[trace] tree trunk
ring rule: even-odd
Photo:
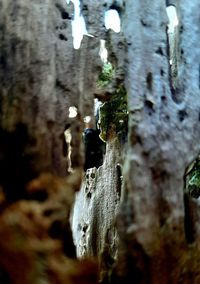
[[[200,5],[198,0],[167,1],[153,0],[81,1],[81,9],[86,21],[87,32],[94,37],[84,37],[79,51],[74,49],[71,26],[73,15],[73,4],[67,5],[65,0],[38,0],[32,1],[14,0],[0,0],[0,214],[0,282],[21,284],[36,283],[96,283],[99,276],[101,283],[200,283],[199,221],[200,215],[199,203],[189,195],[185,186],[185,175],[188,165],[199,155],[200,123],[200,75],[200,47],[199,17]],[[101,130],[106,141],[106,151],[102,167],[83,170],[84,158],[83,138],[84,117],[91,116],[94,125],[94,97],[100,98],[104,104],[99,111]],[[169,63],[169,55],[173,50],[167,31],[166,5],[176,5],[179,20],[175,45],[176,77]],[[98,53],[102,38],[106,41],[109,61],[112,65],[114,74],[108,85],[100,91],[97,87],[102,65]],[[104,28],[104,12],[110,9],[116,9],[120,15],[122,26],[121,32],[116,34]],[[76,196],[71,220],[76,252],[81,261],[76,259],[69,219],[75,193],[80,188]],[[69,118],[70,107],[77,108],[77,118]],[[101,270],[98,277],[97,261]],[[64,130],[66,134],[67,146],[64,137]],[[125,101],[128,96],[128,107]],[[68,169],[73,170],[71,175]]]
[[[73,15],[73,5],[67,6],[64,0],[25,1],[21,0],[0,0],[0,213],[0,249],[1,253],[0,262],[0,282],[21,284],[36,283],[97,283],[97,266],[95,262],[86,260],[82,262],[75,260],[75,251],[69,221],[69,215],[74,196],[74,192],[78,190],[81,181],[83,161],[82,142],[83,116],[93,114],[93,95],[90,89],[94,83],[85,72],[86,65],[93,77],[97,77],[93,69],[99,65],[97,58],[99,43],[96,39],[92,40],[86,38],[83,43],[83,49],[75,51],[73,47],[70,19]],[[66,144],[64,138],[64,132],[67,128],[71,132],[72,140],[71,145],[72,149],[70,165],[74,169],[74,174],[69,176],[66,154]],[[69,118],[69,107],[77,108],[77,119]],[[86,60],[88,55],[87,48],[91,48],[90,63]],[[88,100],[84,99],[86,93]]]
[[[98,68],[99,62],[98,56],[99,41],[95,39],[85,38],[82,49],[75,51],[73,47],[70,20],[73,15],[73,6],[67,6],[65,0],[53,1],[26,1],[0,1],[1,12],[0,72],[0,79],[1,85],[0,94],[1,102],[0,106],[1,150],[0,181],[10,199],[15,199],[22,196],[27,182],[42,172],[50,172],[59,176],[65,176],[67,172],[67,161],[64,152],[64,129],[72,126],[72,147],[76,147],[76,152],[72,151],[72,163],[74,168],[82,166],[81,144],[83,123],[81,122],[84,116],[93,114],[93,95],[92,91],[94,82],[98,75],[94,71]],[[72,105],[78,109],[78,116],[80,120],[69,119],[69,109]],[[86,63],[88,72],[86,77],[85,69]],[[92,50],[88,56],[87,48]],[[8,177],[12,174],[12,180]],[[87,93],[87,101],[85,98]],[[91,81],[90,76],[93,76]]]
[[[109,176],[109,170],[101,175],[102,179],[93,182],[93,198],[83,210],[85,217],[80,216],[77,220],[87,223],[89,228],[94,228],[98,234],[94,234],[92,229],[85,230],[77,245],[84,245],[89,256],[94,249],[101,259],[102,270],[107,269],[107,277],[104,273],[104,282],[121,283],[199,283],[199,269],[198,242],[199,230],[198,220],[199,216],[198,202],[192,199],[184,189],[184,178],[187,166],[198,156],[200,148],[198,141],[200,137],[199,114],[200,105],[199,96],[199,48],[193,49],[199,45],[199,36],[197,12],[199,8],[198,0],[191,3],[187,1],[155,1],[126,1],[125,7],[119,0],[115,5],[121,13],[123,35],[118,36],[121,38],[120,46],[125,46],[122,57],[120,51],[115,51],[116,42],[113,38],[107,37],[110,59],[113,60],[113,49],[115,53],[115,62],[117,71],[122,58],[126,74],[125,84],[128,95],[129,124],[127,153],[124,160],[123,173],[124,182],[121,201],[120,211],[117,218],[117,225],[119,236],[118,257],[110,251],[106,250],[105,232],[108,226],[105,221],[102,229],[102,221],[104,217],[115,220],[119,201],[114,197],[112,205],[105,212],[104,207],[107,202],[100,195],[102,182],[106,184],[110,195],[114,188],[106,181]],[[175,46],[177,55],[177,74],[174,82],[173,70],[170,66],[169,61],[170,41],[167,34],[167,22],[166,5],[176,5],[179,18],[179,26],[176,30]],[[115,263],[112,277],[108,280],[111,268],[108,264],[110,259],[114,259]],[[110,240],[110,248],[117,244],[114,235]],[[89,244],[83,241],[94,237],[95,242]],[[87,215],[93,205],[96,210],[93,214]],[[75,214],[77,219],[81,207],[77,211],[75,206]],[[98,204],[94,203],[97,196],[100,200]],[[76,239],[78,226],[74,230]],[[113,185],[117,181],[113,175]],[[110,164],[110,170],[116,166]],[[110,153],[107,147],[106,156]],[[82,205],[84,199],[82,194]],[[85,194],[86,205],[87,195]]]
[[[178,73],[179,84],[176,90],[172,92],[170,81],[169,61],[167,56],[166,13],[164,1],[126,1],[126,16],[124,20],[124,32],[129,43],[126,86],[129,96],[129,138],[128,149],[124,167],[124,177],[127,194],[122,202],[122,207],[118,220],[120,238],[119,257],[117,269],[123,283],[198,283],[200,279],[199,266],[199,207],[184,191],[184,177],[186,168],[197,156],[200,150],[199,141],[200,136],[199,115],[200,104],[199,95],[199,29],[197,13],[200,7],[199,1],[181,1],[177,4],[178,9],[180,33],[179,44],[180,59]]]

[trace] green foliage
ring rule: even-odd
[[[114,132],[121,138],[124,139],[127,133],[128,116],[127,107],[127,93],[124,85],[118,85],[115,89],[108,101],[104,102],[99,109],[99,119],[98,124],[100,131],[100,138],[105,142],[106,142],[110,134]],[[110,62],[105,64],[104,64],[102,72],[99,77],[97,84],[97,88],[103,89],[110,83],[115,86],[115,70]]]
[[[105,143],[107,140],[109,131],[111,128],[115,130],[116,134],[122,138],[126,136],[127,130],[128,119],[127,104],[127,93],[125,87],[121,84],[115,91],[112,95],[111,99],[107,102],[103,103],[99,110],[99,122],[98,122],[100,130],[100,137]]]
[[[109,84],[112,80],[114,76],[114,69],[111,63],[110,62],[103,64],[103,69],[101,74],[99,76],[97,83],[97,87],[102,88],[100,87],[104,87]]]
[[[200,196],[200,158],[198,158],[191,166],[187,174],[186,179],[186,187],[188,192],[192,197],[197,198]]]

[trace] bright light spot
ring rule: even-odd
[[[179,23],[177,14],[176,9],[176,7],[175,7],[171,5],[172,6],[169,6],[166,8],[168,17],[169,18],[168,31],[169,33],[173,33],[174,32],[174,28],[178,26]]]
[[[77,115],[77,108],[73,106],[72,106],[70,107],[69,108],[69,118],[75,118]]]
[[[67,129],[64,133],[66,144],[67,142],[68,148],[68,153],[67,157],[68,163],[68,172],[73,172],[71,157],[72,152],[72,148],[71,144],[72,140],[72,135],[70,129]]]
[[[91,116],[88,116],[84,117],[84,122],[87,123],[91,122]]]
[[[82,15],[81,16],[80,4],[80,0],[66,0],[67,4],[71,3],[69,2],[71,1],[74,5],[74,18],[71,23],[72,27],[72,31],[73,43],[74,49],[79,49],[81,44],[82,38],[83,40],[83,35],[88,35],[86,36],[94,37],[93,35],[89,34],[88,33],[86,27],[85,21]]]
[[[96,116],[98,113],[98,111],[100,107],[103,103],[99,101],[99,100],[95,98],[94,101],[94,115]]]
[[[121,26],[120,19],[119,15],[117,11],[113,9],[111,9],[105,12],[105,25],[106,29],[112,29],[114,32],[119,33],[121,28],[119,27]]]
[[[99,54],[101,59],[103,63],[107,63],[108,52],[105,46],[105,42],[106,44],[105,40],[100,40],[100,47]]]

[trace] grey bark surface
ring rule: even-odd
[[[121,148],[118,139],[115,138],[108,142],[106,152],[105,159],[103,165],[97,169],[93,168],[87,170],[81,189],[77,194],[73,212],[72,223],[72,230],[74,234],[74,239],[77,251],[77,255],[82,258],[87,256],[98,257],[101,262],[102,273],[107,274],[116,258],[118,242],[118,235],[116,230],[115,221],[118,211],[121,192],[121,182],[118,168],[121,161]]]
[[[74,50],[73,45],[70,19],[73,15],[73,4],[67,5],[65,0],[51,1],[1,1],[0,2],[0,94],[1,101],[0,106],[1,150],[1,165],[0,182],[7,191],[14,189],[9,195],[13,196],[13,192],[23,191],[26,183],[41,172],[50,172],[63,177],[67,174],[67,166],[66,155],[63,150],[64,146],[64,133],[65,127],[69,127],[72,121],[69,118],[69,106],[77,106],[79,119],[72,122],[72,147],[77,150],[72,152],[72,164],[74,168],[82,166],[83,160],[81,141],[82,137],[83,119],[84,115],[93,115],[93,85],[98,75],[97,71],[100,60],[98,56],[99,48],[99,40],[86,37],[83,41],[81,50]],[[10,174],[14,177],[11,183],[8,178]],[[16,143],[18,146],[16,151],[15,147]]]
[[[0,263],[0,283],[18,283],[97,283],[97,263],[89,261],[82,262],[75,259],[75,251],[69,221],[69,214],[74,197],[74,192],[78,190],[81,182],[83,161],[82,142],[83,116],[93,114],[93,98],[92,91],[95,80],[98,76],[97,70],[100,60],[98,56],[99,46],[99,41],[95,39],[84,38],[81,50],[74,50],[72,41],[71,20],[73,16],[73,5],[68,6],[64,0],[25,1],[21,0],[0,0],[0,213],[1,233],[0,248],[1,252]],[[74,170],[74,175],[68,175],[64,131],[68,127],[72,135],[72,166]],[[77,119],[69,119],[69,106],[75,106],[78,110]],[[92,50],[88,56],[88,48]],[[81,274],[79,278],[77,271]]]
[[[200,149],[198,142],[200,137],[199,116],[200,103],[199,99],[199,49],[192,48],[199,45],[198,20],[197,12],[199,7],[198,0],[191,3],[184,1],[174,3],[168,1],[167,5],[176,5],[178,10],[180,35],[176,29],[175,48],[168,46],[170,39],[167,38],[167,26],[168,22],[165,1],[127,1],[125,6],[121,3],[121,17],[122,21],[121,46],[125,47],[122,58],[119,50],[115,52],[117,67],[120,62],[126,63],[126,75],[125,84],[128,92],[129,130],[129,142],[123,170],[124,180],[123,198],[117,223],[119,235],[118,257],[113,274],[112,283],[199,283],[199,266],[200,260],[198,256],[199,214],[198,203],[190,198],[184,190],[184,175],[187,167],[196,157]],[[177,82],[172,82],[175,76],[171,72],[169,62],[169,48],[173,49],[178,59],[177,70]],[[98,236],[88,230],[84,237],[91,238],[95,235],[96,243],[104,244],[104,230],[99,230],[99,224],[95,231],[99,232]],[[95,208],[99,208],[90,217],[98,224],[98,212],[103,210],[105,202],[101,197],[101,203]],[[115,50],[114,37],[109,41],[111,50]],[[85,249],[89,252],[92,244],[86,244]],[[98,181],[94,187],[98,196]],[[107,218],[109,218],[109,211],[106,212]],[[171,87],[176,83],[176,89]],[[106,173],[100,179],[107,177]]]
[[[43,230],[46,238],[52,240],[43,210],[47,204],[19,202],[5,210],[8,201],[23,198],[27,183],[42,173],[49,172],[29,185],[32,191],[44,189],[52,194],[48,209],[55,210],[51,221],[63,221],[66,202],[70,210],[74,192],[80,183],[78,178],[65,184],[53,176],[63,177],[67,175],[66,151],[63,152],[64,134],[65,128],[70,128],[72,135],[72,167],[82,169],[83,161],[82,133],[84,115],[93,116],[93,106],[97,80],[102,66],[98,55],[100,39],[105,39],[109,54],[109,59],[115,67],[115,81],[114,88],[119,84],[125,84],[128,95],[129,127],[127,152],[124,158],[125,145],[120,144],[116,135],[109,137],[103,166],[98,169],[94,168],[87,171],[75,203],[72,224],[77,253],[80,258],[96,256],[100,263],[102,283],[189,283],[200,283],[200,256],[199,246],[200,228],[199,224],[200,212],[199,204],[184,191],[184,176],[187,166],[198,156],[200,149],[200,75],[200,33],[199,18],[200,4],[199,0],[167,1],[168,5],[176,5],[180,22],[179,27],[177,76],[176,89],[172,88],[168,55],[169,51],[166,29],[168,21],[166,11],[166,1],[154,0],[132,1],[111,1],[83,0],[81,4],[88,31],[94,38],[84,37],[80,50],[74,50],[70,20],[73,16],[73,3],[67,6],[65,0],[38,0],[34,1],[12,0],[0,0],[0,172],[1,222],[2,237],[0,244],[6,253],[0,260],[2,267],[13,273],[13,279],[20,273],[10,266],[14,250],[17,256],[18,248],[15,241],[18,236],[15,226],[11,228],[6,219],[21,213],[27,224]],[[122,32],[116,35],[104,28],[104,12],[113,6],[119,10],[122,23]],[[59,283],[66,283],[67,276],[65,271],[66,259],[62,262],[63,252],[61,239],[52,267],[55,281],[62,275],[62,279]],[[28,239],[29,245],[30,229],[21,227],[20,219],[13,222]],[[78,108],[77,120],[68,119],[70,105]],[[38,246],[31,262],[33,266],[23,278],[30,277],[29,271],[34,270]],[[123,187],[121,187],[121,175],[118,163],[123,164]],[[57,209],[53,206],[57,197],[61,215],[57,216]],[[65,190],[68,186],[72,194],[65,200]],[[38,223],[29,217],[39,213]],[[38,233],[39,253],[44,243],[40,243],[40,233]],[[12,246],[7,246],[7,236],[11,237]],[[55,246],[46,253],[54,256]],[[4,205],[1,189],[6,193]],[[27,256],[22,248],[21,252],[25,260]],[[70,233],[67,245],[71,246]],[[79,280],[85,283],[81,273]],[[25,263],[19,261],[18,268]],[[28,283],[19,279],[17,283]]]
[[[129,96],[129,140],[128,151],[124,168],[124,176],[127,195],[124,199],[118,221],[121,244],[119,250],[118,272],[122,277],[121,283],[159,283],[198,283],[200,275],[198,270],[199,262],[198,252],[199,240],[199,227],[197,223],[199,212],[198,206],[183,192],[185,170],[191,161],[195,159],[200,149],[199,143],[200,133],[199,118],[200,96],[199,85],[199,32],[198,17],[199,1],[180,1],[178,8],[180,23],[183,31],[180,35],[180,47],[182,56],[179,68],[179,91],[171,93],[169,75],[169,65],[166,51],[167,44],[166,27],[167,21],[164,1],[127,1],[126,5],[127,9],[124,20],[124,31],[126,38],[129,42],[126,85]],[[121,263],[125,263],[122,269]]]
[[[121,166],[123,163],[126,144],[121,143],[115,133],[111,133],[106,145],[106,152],[103,165],[99,169],[94,168],[87,170],[79,193],[77,193],[72,216],[72,228],[74,240],[77,250],[77,254],[80,258],[87,256],[97,257],[100,263],[101,276],[100,277],[101,281],[109,282],[113,264],[116,260],[117,256],[118,239],[118,235],[116,227],[116,218],[120,202],[122,186],[121,173]],[[123,33],[116,34],[110,30],[106,31],[104,25],[104,14],[112,5],[113,1],[82,1],[83,14],[87,25],[88,33],[92,34],[99,39],[105,39],[108,52],[108,59],[113,65],[115,69],[115,74],[114,83],[106,89],[99,91],[98,96],[104,100],[104,95],[109,93],[111,97],[117,86],[124,83],[124,77],[125,69],[124,69],[127,46]],[[125,3],[123,0],[114,2],[120,11],[124,11]],[[97,88],[95,86],[94,91],[94,95],[96,95]]]

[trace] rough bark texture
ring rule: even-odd
[[[92,261],[85,261],[81,262],[71,259],[75,257],[75,253],[69,221],[69,212],[73,202],[74,192],[78,190],[81,182],[83,158],[81,142],[82,138],[83,116],[92,114],[93,102],[91,98],[94,80],[88,75],[92,74],[92,78],[97,78],[97,72],[100,59],[98,57],[99,41],[87,39],[83,41],[83,49],[76,52],[73,48],[70,19],[73,13],[73,5],[67,6],[64,0],[27,1],[19,0],[0,0],[0,7],[0,164],[1,214],[0,221],[1,232],[0,283],[7,283],[97,283],[97,264]],[[66,179],[67,171],[66,146],[64,140],[64,132],[65,128],[70,128],[72,136],[72,166],[76,170],[73,176]],[[77,106],[79,119],[75,120],[68,118],[70,106]],[[89,62],[87,47],[91,49]],[[85,72],[86,64],[89,72]],[[84,99],[86,93],[88,100]],[[27,199],[22,201],[18,199]]]
[[[0,109],[1,141],[1,168],[0,179],[1,183],[11,198],[23,191],[26,182],[41,172],[49,171],[60,176],[66,175],[66,157],[63,153],[64,133],[65,127],[69,127],[71,122],[68,117],[68,110],[70,106],[77,106],[80,118],[86,115],[93,115],[93,96],[92,91],[100,60],[98,56],[99,44],[98,39],[84,38],[83,49],[75,51],[73,48],[70,17],[72,19],[73,5],[67,6],[65,0],[51,1],[2,1],[0,3],[1,28],[0,55],[0,79],[1,85],[0,94],[1,100]],[[82,155],[80,150],[81,130],[81,124],[77,119],[72,125],[73,146],[77,153],[72,152],[73,167],[79,167],[82,163]],[[12,175],[12,182],[8,177]],[[86,67],[88,72],[85,72]]]
[[[74,207],[72,227],[74,235],[74,239],[78,256],[81,257],[89,256],[98,257],[101,264],[101,279],[107,277],[108,272],[111,268],[116,258],[118,243],[118,235],[116,230],[115,221],[118,212],[119,202],[121,194],[121,171],[120,167],[121,159],[121,148],[118,139],[115,138],[108,142],[103,166],[97,169],[93,168],[87,170],[80,192],[77,195]]]
[[[101,1],[83,0],[81,4],[88,31],[94,38],[84,37],[80,50],[73,50],[70,20],[73,16],[73,4],[67,6],[65,0],[38,0],[32,1],[14,0],[0,0],[0,191],[0,283],[34,283],[97,283],[98,270],[96,262],[85,257],[96,257],[101,271],[100,277],[101,283],[200,283],[199,221],[200,215],[199,205],[184,189],[184,176],[187,166],[199,155],[200,125],[199,75],[200,69],[200,35],[199,18],[200,4],[198,0],[167,1],[153,0]],[[117,126],[109,121],[105,159],[102,167],[89,169],[82,178],[83,157],[82,136],[84,115],[93,116],[94,94],[104,101],[112,97],[113,92],[122,87],[127,90],[129,119],[128,144],[116,134]],[[177,53],[178,63],[175,89],[169,63],[169,49],[166,29],[167,23],[166,5],[176,5],[180,21]],[[111,85],[97,93],[96,83],[101,69],[99,50],[99,40],[105,38],[110,60],[115,69],[115,77]],[[110,8],[118,10],[122,21],[122,31],[119,35],[104,29],[104,12]],[[72,166],[76,171],[69,176],[64,139],[64,129],[71,131]],[[69,216],[75,193],[81,185],[81,178],[83,183],[74,203],[72,226],[77,255],[83,259],[77,261],[69,221]],[[78,115],[75,120],[68,117],[70,105],[78,108]],[[122,180],[120,163],[123,169],[123,185]]]
[[[108,283],[111,279],[111,274],[113,265],[117,258],[118,236],[116,228],[116,217],[118,212],[122,188],[122,177],[121,169],[124,159],[124,151],[126,147],[126,143],[115,134],[115,127],[112,123],[108,126],[108,139],[106,145],[106,151],[103,165],[99,169],[93,168],[87,171],[80,191],[77,195],[74,207],[72,219],[72,226],[73,234],[78,256],[80,257],[89,256],[96,256],[99,261],[101,273],[100,278],[101,282]],[[95,35],[100,39],[105,39],[108,52],[108,59],[113,65],[115,69],[115,76],[112,83],[108,86],[99,90],[95,89],[94,95],[103,101],[108,100],[119,86],[123,86],[125,69],[124,70],[127,45],[123,33],[117,34],[111,31],[105,31],[104,24],[104,12],[110,8],[116,9],[121,13],[124,11],[125,1],[115,1],[115,4],[111,1],[83,1],[83,10],[88,27],[88,32]],[[114,107],[111,112],[115,113],[118,110]]]
[[[168,1],[167,5],[177,5],[180,22],[179,49],[176,41],[176,51],[180,57],[178,68],[177,88],[173,89],[174,83],[169,64],[169,50],[167,34],[167,18],[165,1],[126,1],[126,10],[122,9],[121,13],[125,38],[122,42],[124,46],[128,46],[126,60],[127,72],[125,81],[129,99],[129,143],[123,171],[124,179],[123,197],[118,222],[119,240],[118,257],[113,274],[110,281],[114,283],[198,283],[200,278],[199,269],[200,259],[198,255],[199,215],[198,203],[190,198],[184,191],[184,177],[185,171],[190,162],[195,159],[200,149],[198,142],[200,137],[199,116],[200,103],[199,98],[199,48],[193,50],[192,46],[198,46],[199,40],[198,15],[199,4],[196,0],[192,4],[187,1],[182,1],[177,3]],[[89,230],[84,231],[80,228],[83,238],[77,239],[79,245],[84,243],[84,249],[88,254],[92,254],[91,249],[105,246],[104,234],[106,226],[100,230],[104,214],[109,219],[114,210],[104,212],[105,199],[99,195],[100,200],[98,206],[92,198],[89,205],[82,208],[85,217],[94,205],[97,211],[85,218],[95,221],[96,232],[100,232],[97,236]],[[93,182],[92,187],[96,197],[101,189],[97,185],[106,182],[109,173],[109,169],[99,181]],[[84,195],[85,185],[83,185],[82,194],[78,202],[84,204],[83,200],[87,200],[87,194]],[[93,237],[95,236],[96,244],[83,241]],[[115,57],[120,58],[119,51]],[[110,46],[115,43],[111,39]],[[93,223],[89,221],[88,228]],[[103,213],[99,218],[99,211]],[[103,259],[105,265],[107,258]],[[113,245],[114,237],[111,242]]]
[[[199,48],[193,49],[199,45],[199,30],[198,17],[199,1],[179,1],[178,9],[182,31],[180,39],[181,60],[179,70],[179,89],[175,93],[170,91],[169,66],[166,50],[167,43],[166,32],[166,25],[167,21],[164,1],[155,1],[127,1],[126,19],[124,17],[124,32],[129,43],[127,71],[127,89],[129,96],[129,141],[128,152],[124,168],[124,177],[127,194],[123,202],[118,224],[121,244],[119,250],[118,272],[122,277],[122,283],[160,283],[198,283],[200,278],[199,269],[199,227],[196,221],[199,209],[189,197],[183,192],[185,170],[188,165],[197,155],[200,149],[199,142],[200,135],[199,118],[199,110],[200,106],[199,95]]]

